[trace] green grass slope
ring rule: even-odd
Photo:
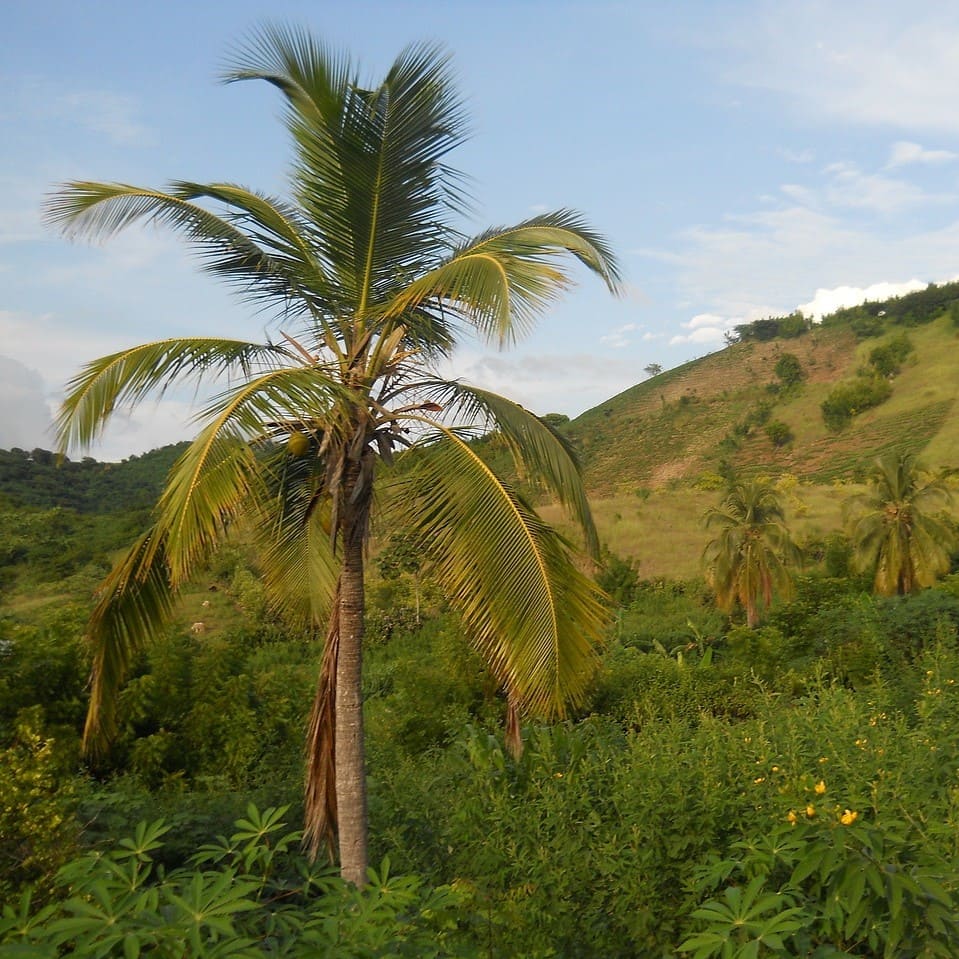
[[[916,453],[933,468],[959,464],[959,419],[951,415],[959,397],[959,330],[946,316],[906,331],[914,350],[899,373],[890,379],[892,395],[884,404],[856,415],[845,429],[831,432],[823,420],[821,405],[835,385],[850,379],[867,363],[869,353],[903,331],[894,327],[881,336],[859,341],[850,329],[816,328],[796,339],[738,343],[632,387],[573,420],[568,431],[580,451],[590,492],[599,498],[645,489],[693,485],[704,474],[716,474],[724,462],[739,470],[787,473],[818,483],[860,477],[878,455],[892,448]],[[807,377],[796,389],[776,392],[779,382],[774,371],[778,359],[788,353],[798,358]],[[765,406],[770,420],[784,422],[794,436],[791,442],[777,449],[758,421]]]
[[[956,319],[959,285],[953,284],[895,300],[842,312],[798,336],[760,340],[746,337],[722,350],[646,380],[581,415],[566,427],[580,454],[601,539],[615,553],[635,560],[643,577],[689,578],[701,572],[700,556],[707,537],[701,521],[706,509],[717,502],[721,474],[728,470],[766,474],[780,482],[793,532],[802,543],[816,543],[842,528],[841,502],[858,488],[879,455],[891,451],[914,453],[932,470],[959,468],[959,329]],[[856,413],[845,428],[832,431],[823,420],[822,403],[839,384],[849,382],[870,365],[870,354],[905,334],[913,348],[896,374],[885,378],[892,392],[886,402]],[[805,374],[800,384],[784,389],[775,367],[784,354],[794,355]],[[765,428],[774,421],[785,425],[792,439],[776,447]],[[547,518],[561,522],[559,511],[549,507]]]

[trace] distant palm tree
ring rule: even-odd
[[[785,525],[783,509],[775,490],[766,482],[747,479],[735,479],[730,482],[720,506],[706,511],[705,520],[707,528],[718,528],[718,535],[706,545],[703,556],[707,579],[716,596],[717,604],[724,612],[731,613],[737,602],[745,609],[747,624],[751,629],[759,624],[762,611],[771,605],[775,592],[786,599],[792,595],[792,579],[788,566],[799,561],[799,551],[793,542]]]
[[[956,543],[956,528],[944,511],[951,502],[951,494],[941,481],[925,474],[913,456],[905,454],[891,454],[877,460],[870,479],[871,487],[867,493],[851,497],[844,506],[852,544],[854,566],[861,572],[874,571],[874,591],[882,595],[908,594],[933,584],[950,567],[950,554]]]
[[[137,649],[161,635],[177,590],[240,523],[259,538],[267,584],[277,605],[327,636],[309,732],[306,831],[313,848],[337,835],[343,877],[360,885],[366,880],[367,832],[361,673],[364,626],[364,562],[373,515],[383,531],[408,529],[418,536],[426,566],[461,613],[464,633],[480,649],[507,695],[514,746],[520,711],[550,718],[582,696],[595,662],[595,643],[607,622],[599,589],[575,567],[564,540],[542,523],[527,502],[483,462],[469,438],[494,426],[519,465],[568,507],[594,549],[596,538],[577,463],[566,441],[538,417],[496,394],[440,379],[432,369],[466,331],[502,347],[513,343],[570,283],[567,253],[617,290],[617,265],[606,243],[573,212],[562,210],[467,238],[449,223],[464,211],[460,176],[444,162],[447,153],[464,139],[464,118],[445,55],[434,47],[414,46],[400,55],[378,86],[360,86],[353,64],[304,33],[269,27],[239,54],[227,80],[264,79],[283,93],[293,148],[289,201],[223,183],[174,182],[165,192],[115,183],[74,182],[64,185],[48,204],[48,218],[69,234],[104,238],[140,220],[179,230],[199,253],[207,270],[229,281],[258,306],[273,307],[284,324],[277,342],[258,343],[198,337],[154,341],[91,362],[72,380],[58,420],[61,448],[90,444],[119,405],[131,405],[183,378],[230,377],[200,415],[202,430],[170,472],[152,527],[108,576],[92,619],[93,678],[85,742],[100,748],[115,729],[116,691]]]

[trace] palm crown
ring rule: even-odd
[[[950,552],[956,541],[955,528],[944,512],[951,500],[951,493],[941,481],[923,472],[913,456],[892,453],[877,459],[868,492],[851,498],[845,505],[854,551],[854,561],[860,571],[874,571],[874,591],[882,595],[907,594],[933,584],[938,576],[949,570]]]
[[[435,47],[415,46],[402,53],[377,87],[361,87],[353,64],[299,31],[264,29],[238,55],[227,80],[264,79],[282,91],[293,149],[288,201],[226,183],[173,182],[165,191],[91,182],[66,183],[48,202],[48,218],[69,234],[104,238],[140,220],[172,227],[192,244],[207,270],[233,284],[247,299],[276,311],[280,335],[267,344],[209,338],[182,338],[152,342],[93,361],[70,382],[58,423],[62,448],[92,442],[117,406],[130,405],[186,376],[211,377],[220,390],[198,416],[201,431],[171,471],[151,528],[110,574],[90,624],[95,664],[85,742],[99,749],[113,732],[115,691],[133,655],[169,619],[176,590],[241,521],[256,533],[275,604],[313,628],[325,625],[326,643],[308,745],[307,832],[315,846],[337,822],[344,875],[361,883],[365,873],[365,810],[360,679],[363,621],[364,551],[373,514],[418,533],[428,565],[462,614],[464,630],[483,653],[507,694],[513,730],[519,711],[555,716],[584,693],[605,619],[599,591],[573,564],[565,541],[540,522],[530,505],[486,466],[468,440],[475,430],[496,427],[527,474],[538,476],[579,522],[591,547],[597,541],[575,459],[564,440],[533,414],[496,394],[437,378],[431,367],[467,331],[503,347],[518,338],[570,282],[570,255],[617,290],[617,263],[603,240],[574,212],[562,210],[467,239],[449,225],[463,209],[461,182],[444,158],[464,137],[463,116],[446,57]]]
[[[715,592],[719,607],[729,613],[738,601],[746,613],[747,625],[753,627],[758,624],[762,610],[770,606],[775,590],[787,598],[791,593],[792,582],[787,565],[799,560],[799,553],[785,526],[783,508],[775,491],[765,482],[754,479],[732,479],[729,484],[720,506],[707,511],[705,521],[708,528],[718,528],[718,535],[708,543],[704,551],[707,577]]]

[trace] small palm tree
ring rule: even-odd
[[[207,270],[231,283],[258,307],[272,307],[281,325],[275,343],[195,337],[155,341],[92,361],[71,381],[59,418],[60,448],[89,445],[119,405],[131,405],[183,378],[213,377],[221,390],[199,414],[200,433],[170,472],[152,527],[110,573],[89,626],[93,655],[92,693],[84,739],[89,749],[102,749],[115,729],[116,692],[134,655],[169,620],[177,590],[236,528],[248,529],[259,541],[267,585],[277,607],[326,635],[307,743],[306,833],[313,848],[337,838],[343,877],[360,885],[366,880],[367,834],[361,672],[364,625],[364,561],[374,516],[383,531],[408,530],[418,536],[426,565],[461,613],[464,631],[482,653],[506,693],[514,745],[519,713],[555,717],[584,694],[606,618],[599,589],[573,563],[565,541],[541,522],[529,504],[483,462],[469,438],[494,426],[526,475],[538,476],[579,522],[592,549],[597,540],[577,465],[568,444],[541,419],[498,395],[439,378],[432,369],[466,331],[502,347],[514,342],[570,283],[569,260],[579,261],[616,291],[619,273],[609,247],[573,212],[562,210],[466,238],[450,224],[464,210],[460,178],[444,158],[464,138],[464,120],[445,54],[433,47],[414,46],[400,55],[379,85],[363,87],[349,58],[332,53],[306,33],[268,27],[239,53],[227,80],[264,79],[282,92],[294,152],[288,201],[226,183],[175,182],[164,191],[113,183],[73,182],[63,186],[48,203],[48,218],[69,234],[105,238],[140,220],[172,227],[198,251]]]
[[[731,613],[737,602],[744,608],[749,628],[757,627],[763,610],[771,605],[775,592],[786,599],[792,595],[792,579],[788,566],[799,561],[799,551],[793,542],[785,525],[783,509],[778,496],[769,483],[758,480],[735,479],[730,482],[720,506],[706,511],[705,520],[707,528],[718,528],[718,535],[706,545],[703,556],[708,583],[715,592],[717,604],[724,612]]]
[[[950,567],[950,554],[956,543],[956,530],[944,510],[951,502],[951,494],[941,481],[925,474],[912,455],[893,453],[877,460],[868,492],[850,498],[844,506],[852,544],[854,565],[861,572],[874,571],[874,591],[881,595],[908,594],[933,584]]]

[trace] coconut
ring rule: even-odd
[[[305,455],[308,451],[310,447],[310,441],[308,436],[303,433],[298,431],[294,431],[289,436],[287,444],[287,449],[290,454],[297,457]]]

